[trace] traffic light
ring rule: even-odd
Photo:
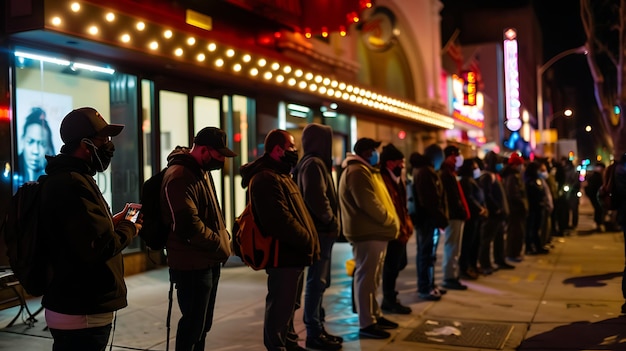
[[[464,84],[463,85],[463,89],[464,105],[475,106],[476,104],[477,85],[476,72],[470,71],[464,71],[461,76],[463,80]]]

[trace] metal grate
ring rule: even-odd
[[[514,326],[510,324],[480,323],[448,320],[438,320],[428,319],[409,334],[404,340],[407,341],[434,344],[458,346],[494,349],[502,349],[506,341],[510,336]]]

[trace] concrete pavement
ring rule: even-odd
[[[409,265],[401,274],[398,282],[399,298],[413,309],[412,315],[385,315],[401,324],[388,340],[358,339],[358,316],[351,311],[350,279],[345,273],[344,262],[352,255],[349,244],[337,243],[333,252],[332,284],[325,297],[327,331],[344,336],[344,351],[463,350],[626,350],[626,317],[620,317],[620,308],[624,300],[621,293],[621,272],[624,266],[624,240],[621,232],[594,233],[590,206],[583,200],[577,231],[570,236],[555,239],[552,253],[541,256],[528,256],[511,271],[496,271],[493,275],[465,282],[470,288],[466,291],[449,291],[439,302],[425,302],[416,297],[415,239],[409,243]],[[222,271],[213,328],[208,336],[206,350],[263,350],[262,335],[266,276],[263,271],[256,272],[232,260]],[[112,350],[165,350],[167,329],[165,321],[168,303],[168,271],[164,268],[127,277],[129,306],[118,312]],[[51,350],[52,341],[41,313],[32,328],[20,322],[9,328],[3,327],[14,317],[18,309],[0,311],[0,350]],[[180,314],[174,300],[170,338],[170,349],[174,349],[177,322]],[[301,310],[296,315],[296,328],[304,344],[305,333]],[[39,307],[39,299],[30,299],[28,303],[32,312]],[[435,276],[441,280],[440,263]]]

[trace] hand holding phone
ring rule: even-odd
[[[128,220],[134,223],[137,221],[142,205],[140,204],[134,203],[130,203],[129,205],[128,203],[128,208],[124,217],[124,219]]]

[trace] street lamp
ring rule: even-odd
[[[574,113],[573,110],[568,108],[562,111],[553,114],[545,118],[546,122],[547,129],[551,129],[551,125],[554,120],[562,116],[566,118],[568,118],[572,117]]]
[[[543,139],[543,131],[545,127],[543,112],[543,84],[542,79],[543,75],[548,68],[557,61],[566,56],[573,54],[583,54],[587,55],[588,51],[585,45],[579,47],[566,50],[556,55],[549,60],[544,64],[537,67],[536,74],[537,96],[537,114],[538,128],[539,134],[541,139]]]

